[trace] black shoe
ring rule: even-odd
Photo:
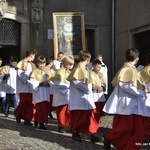
[[[72,133],[72,129],[70,125],[70,133]]]
[[[0,108],[2,114],[4,112],[3,109],[3,107]]]
[[[44,125],[44,123],[40,123],[40,129],[44,130],[48,130],[47,129]]]
[[[108,141],[106,137],[106,133],[103,134],[104,139],[103,143],[106,150],[111,150],[111,142]]]
[[[24,124],[27,125],[31,125],[33,124],[29,121],[27,120],[25,120]]]
[[[7,116],[8,118],[8,113],[7,112],[4,113],[6,118]]]
[[[22,120],[18,117],[16,117],[17,124],[18,123],[22,122],[20,121]]]
[[[78,142],[82,142],[82,140],[78,133],[77,132],[72,134],[72,139]]]
[[[53,119],[53,116],[51,112],[49,113],[49,117]]]
[[[93,143],[101,141],[101,139],[96,135],[98,134],[91,134],[91,142]]]
[[[65,129],[62,127],[58,127],[58,131],[61,133],[66,133]]]
[[[36,128],[38,125],[38,121],[35,120],[34,125]]]

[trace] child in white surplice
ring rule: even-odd
[[[43,70],[45,66],[46,62],[46,58],[43,56],[39,56],[37,62],[38,68],[33,71],[30,75],[30,82],[32,86],[33,102],[34,100],[35,106],[35,111],[36,109],[35,116],[35,124],[36,128],[39,122],[40,126],[40,129],[46,130],[47,129],[44,124],[44,123],[48,123],[49,107],[50,95],[49,97],[50,93],[49,87],[50,85],[48,81],[49,81],[49,77],[48,76]]]
[[[62,67],[57,71],[55,75],[52,79],[54,83],[53,98],[52,106],[54,106],[56,110],[58,123],[58,130],[60,133],[64,133],[65,131],[65,129],[64,128],[68,126],[70,123],[70,111],[68,109],[69,98],[69,94],[70,90],[69,91],[70,83],[67,79],[66,79],[70,73],[70,70],[69,70],[74,63],[74,58],[71,56],[65,56],[62,61]]]

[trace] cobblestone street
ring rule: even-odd
[[[42,130],[38,129],[33,126],[30,126],[24,125],[23,120],[19,125],[16,121],[13,115],[13,110],[11,109],[9,117],[5,117],[4,114],[0,114],[0,150],[104,150],[103,143],[101,142],[94,144],[91,143],[90,138],[89,136],[81,134],[82,139],[84,140],[80,143],[72,140],[69,126],[66,130],[68,132],[63,134],[58,132],[57,122],[55,112],[53,112],[54,119],[49,119],[49,123],[46,126],[48,130]],[[102,132],[103,132],[109,128],[111,128],[113,116],[111,115],[106,115],[102,117],[101,129],[99,133],[97,134],[102,137]],[[149,149],[145,147],[144,149],[144,147],[140,150],[149,150]],[[116,150],[113,147],[112,150]]]
[[[57,122],[55,112],[53,112],[54,119],[49,119],[49,123],[46,126],[48,130],[44,131],[44,130],[37,129],[33,126],[30,126],[24,125],[23,120],[19,125],[16,121],[13,115],[13,110],[11,109],[9,117],[5,117],[4,114],[0,114],[0,150],[67,150],[104,150],[103,144],[101,142],[94,144],[91,143],[90,138],[88,135],[81,135],[83,139],[84,140],[80,143],[72,140],[69,126],[66,130],[68,132],[63,134],[58,132]],[[101,136],[102,135],[102,131],[107,129],[111,127],[112,120],[112,116],[106,116],[102,118],[102,125],[101,132],[97,133]]]

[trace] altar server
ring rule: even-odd
[[[102,64],[100,60],[99,59],[95,59],[94,61],[93,59],[92,66],[92,71],[90,71],[90,81],[94,88],[92,89],[93,97],[96,107],[95,112],[95,118],[98,124],[100,123],[100,119],[103,113],[102,110],[106,100],[104,94],[106,87],[106,81],[104,75],[101,73],[100,72],[101,66]]]
[[[35,111],[36,109],[35,116],[35,124],[36,128],[39,122],[40,125],[40,129],[42,129],[46,130],[45,124],[49,123],[48,122],[49,108],[50,96],[49,98],[50,92],[49,88],[50,86],[49,81],[49,76],[43,71],[46,64],[46,59],[43,55],[39,56],[37,60],[37,64],[38,68],[31,72],[30,77],[30,82],[32,86],[32,91],[33,99],[35,106]]]
[[[16,66],[18,62],[18,58],[16,56],[12,55],[10,58],[9,62],[8,63],[7,62],[5,66],[1,67],[0,72],[0,73],[4,75],[3,82],[1,84],[2,88],[1,90],[6,93],[6,98],[4,110],[5,116],[7,117],[9,113],[9,108],[11,103],[13,103],[14,107],[14,111],[17,108],[18,104],[18,100],[16,92],[17,84],[17,73]]]
[[[53,59],[51,58],[46,58],[46,65],[43,70],[48,76],[49,80],[51,83],[52,84],[54,83],[51,81],[51,77],[53,77],[54,76],[56,72],[53,68],[52,65],[53,67]],[[56,108],[52,106],[53,96],[53,88],[51,85],[50,90],[50,98],[49,109],[50,113],[49,111],[49,117],[52,118],[53,118],[52,111],[56,110],[54,109]]]
[[[31,49],[26,51],[26,57],[17,64],[17,76],[18,74],[17,83],[17,93],[19,93],[19,95],[20,99],[19,104],[14,113],[16,120],[19,124],[21,121],[21,119],[24,119],[24,124],[27,125],[32,125],[32,123],[30,122],[33,118],[33,108],[34,106],[32,96],[31,89],[29,81],[29,77],[30,73],[37,67],[31,62],[33,62],[37,53],[38,52],[34,49]]]
[[[144,117],[143,118],[144,134],[144,138],[145,140],[150,139],[150,53],[148,53],[146,57],[146,63],[147,65],[140,71],[139,72],[140,78],[142,83],[143,82],[145,83],[147,87],[146,96],[145,104],[146,108],[146,113]]]
[[[144,94],[145,87],[140,83],[138,79],[138,74],[135,65],[138,62],[139,58],[139,54],[138,50],[132,48],[125,51],[125,62],[112,81],[112,85],[116,86],[115,87],[112,93],[106,103],[103,109],[106,113],[113,114],[115,114],[113,121],[113,125],[111,130],[104,134],[104,145],[106,150],[110,150],[110,146],[111,144],[116,148],[120,150],[139,150],[141,146],[144,139],[143,125],[141,113],[142,114],[144,110],[143,99],[141,98],[145,97],[145,92]]]
[[[53,94],[54,92],[52,106],[54,106],[56,110],[57,117],[58,123],[58,130],[60,133],[64,133],[65,131],[65,127],[69,126],[70,122],[70,111],[68,109],[69,98],[69,94],[70,90],[69,91],[70,83],[67,79],[66,79],[70,73],[70,69],[74,63],[74,59],[73,56],[65,56],[62,61],[62,67],[57,71],[55,75],[52,79],[54,83],[54,89]]]
[[[79,134],[80,132],[86,134],[90,134],[91,138],[91,142],[96,142],[100,141],[100,139],[96,134],[99,128],[99,127],[95,119],[94,113],[95,105],[92,95],[92,84],[90,84],[89,77],[89,73],[87,67],[87,65],[90,61],[91,55],[88,51],[84,50],[81,50],[79,53],[79,57],[80,61],[70,74],[67,79],[70,81],[70,95],[69,108],[71,112],[71,121],[72,135],[72,139],[76,141],[81,142],[82,140]]]
[[[100,60],[102,64],[102,66],[100,70],[100,74],[101,72],[104,76],[106,81],[106,88],[104,93],[107,95],[108,93],[108,69],[106,65],[103,61],[103,55],[102,54],[98,54],[98,56],[96,58]]]
[[[3,90],[3,86],[1,86],[1,83],[3,79],[4,75],[0,73],[0,112],[3,113],[5,108],[5,107],[6,93],[1,90],[2,88]],[[3,61],[1,57],[0,58],[0,69],[2,66]]]

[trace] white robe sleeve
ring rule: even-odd
[[[17,74],[21,82],[25,84],[25,82],[26,84],[28,80],[28,76],[25,72],[25,71],[18,69]]]
[[[65,95],[67,93],[70,86],[70,82],[69,84],[63,83],[58,80],[54,80],[55,87],[57,88],[59,92]]]
[[[83,81],[78,80],[74,80],[73,82],[76,87],[84,92],[84,93],[89,94],[92,92],[92,84],[87,84],[83,83]]]
[[[2,81],[4,76],[6,76],[4,74],[2,75],[1,73],[0,77],[0,81]]]
[[[0,84],[0,91],[4,92],[9,93],[9,92],[11,88],[11,87],[7,82],[7,80],[3,80]],[[14,89],[11,90],[14,91]]]
[[[51,80],[49,83],[51,89],[52,88],[53,89],[54,88],[54,84]]]
[[[131,94],[138,97],[142,97],[146,95],[145,94],[143,90],[137,89],[137,87],[136,87],[131,83],[119,82],[119,86],[123,91]]]
[[[36,80],[33,78],[32,77],[29,81],[30,85],[31,83],[32,90],[37,91],[39,87],[40,82]]]
[[[57,60],[54,60],[53,63],[53,69],[55,70],[59,70],[60,68],[60,64],[61,62]]]

